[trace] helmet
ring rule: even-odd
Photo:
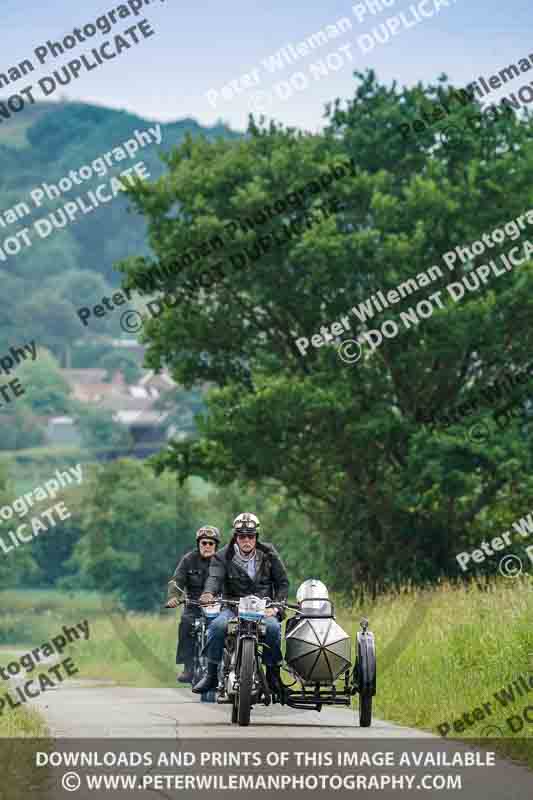
[[[244,512],[238,515],[233,522],[233,532],[236,534],[240,532],[254,533],[259,534],[260,526],[260,520],[253,514]]]
[[[296,598],[299,605],[304,601],[311,601],[316,598],[322,600],[328,599],[329,595],[328,591],[324,583],[317,579],[309,579],[301,583],[297,591]],[[319,608],[322,604],[318,602],[311,604],[310,602],[306,602],[306,607]]]
[[[197,543],[202,539],[209,539],[214,540],[217,545],[219,544],[221,539],[219,529],[213,526],[203,526],[197,530],[196,535],[196,539]]]

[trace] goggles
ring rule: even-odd
[[[255,532],[257,528],[256,523],[252,520],[238,520],[235,524],[234,528],[237,531],[241,530],[249,532]]]

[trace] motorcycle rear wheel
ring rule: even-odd
[[[251,639],[244,639],[242,642],[238,697],[238,724],[241,726],[248,726],[250,721],[250,715],[252,702],[253,680],[253,676],[255,664],[255,642]]]

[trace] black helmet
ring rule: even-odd
[[[197,530],[196,535],[196,541],[198,544],[201,539],[207,539],[214,540],[216,547],[219,544],[221,539],[219,529],[216,527],[207,525],[202,527]]]
[[[238,515],[233,522],[233,533],[238,534],[239,532],[254,533],[258,536],[260,528],[260,522],[257,516],[251,513],[246,513],[246,512]]]

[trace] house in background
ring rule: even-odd
[[[144,458],[158,452],[174,432],[167,421],[170,411],[158,411],[155,406],[164,393],[177,386],[168,373],[157,374],[151,370],[144,370],[141,378],[137,384],[127,384],[121,371],[116,369],[109,382],[105,380],[106,369],[65,369],[60,372],[71,388],[72,398],[83,404],[112,412],[115,421],[127,428],[134,442],[133,448],[123,453],[108,453],[107,457],[118,457],[122,455]],[[55,417],[48,420],[47,432],[50,443],[56,445],[79,444],[79,434],[76,429],[75,422],[69,417]]]

